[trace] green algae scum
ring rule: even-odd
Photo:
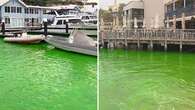
[[[4,44],[3,39],[0,39],[0,109],[3,110],[96,110],[96,64],[97,62],[96,57],[92,57],[58,50],[53,48],[45,43],[33,45],[21,45],[5,43]]]
[[[102,50],[100,57],[100,110],[195,110],[195,53],[178,53],[168,52],[170,53],[163,52],[135,51],[113,50],[114,51],[106,50]]]

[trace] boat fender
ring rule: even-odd
[[[71,45],[74,41],[74,37],[71,35],[69,38],[69,43],[71,43]]]

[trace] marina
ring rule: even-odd
[[[96,110],[97,106],[97,90],[96,86],[97,78],[96,72],[97,66],[97,28],[96,7],[97,3],[86,3],[84,7],[82,2],[78,2],[82,5],[73,5],[71,4],[55,6],[47,6],[46,4],[43,6],[38,6],[28,5],[21,0],[0,0],[0,49],[0,92],[0,109],[5,110],[50,110]],[[75,10],[79,11],[74,15],[79,18],[79,22],[74,22],[74,18],[68,19],[64,19],[68,16],[70,17]],[[87,7],[90,11],[85,12]],[[59,10],[62,14],[57,13]],[[77,31],[76,35],[73,31]],[[84,14],[79,16],[82,12]],[[83,18],[84,16],[87,20]],[[61,19],[57,18],[61,17]]]
[[[43,40],[57,48],[60,49],[67,51],[75,52],[84,54],[89,55],[97,56],[97,45],[95,45],[95,40],[97,40],[97,15],[95,14],[97,10],[95,10],[92,12],[81,11],[80,7],[76,5],[69,5],[65,6],[47,7],[51,9],[49,12],[43,14],[49,15],[53,15],[53,18],[51,19],[47,16],[46,18],[42,17],[40,18],[42,21],[38,23],[40,25],[23,25],[19,24],[16,26],[9,25],[11,21],[6,18],[2,18],[1,23],[1,35],[5,37],[4,40],[6,42],[19,43],[24,44],[37,43],[43,41]],[[8,0],[1,4],[5,10],[3,12],[5,11],[7,13],[13,13],[13,12],[9,10],[11,6],[16,4],[21,5],[21,4],[25,6],[26,7],[33,7],[27,5],[23,2],[19,0],[14,1]],[[72,43],[68,42],[69,38],[65,38],[69,36],[70,37],[74,36],[73,37],[74,39]],[[34,11],[38,11],[37,13],[30,13],[32,14],[36,14],[40,13],[36,6],[35,10]],[[26,12],[29,8],[25,8],[25,13],[23,14],[28,14]],[[71,34],[75,32],[76,29],[77,31],[78,32],[74,35]],[[21,9],[20,13],[24,13],[22,11],[22,7],[19,8]],[[45,7],[39,7],[42,9],[45,9]],[[32,8],[31,11],[33,11],[34,10]],[[92,45],[87,45],[89,44],[94,44]],[[90,37],[94,37],[95,38],[90,38]],[[41,13],[43,13],[41,9]],[[19,21],[15,21],[16,23]],[[86,45],[83,44],[86,43]]]

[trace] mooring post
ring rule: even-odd
[[[127,30],[124,29],[123,33],[124,31],[125,43],[125,48],[128,49],[127,36]]]
[[[4,36],[5,34],[5,22],[6,21],[2,20],[2,30],[1,31]]]
[[[46,38],[48,34],[48,24],[47,19],[43,19],[44,30],[44,34]]]
[[[112,47],[117,48],[118,47],[117,42],[117,40],[119,36],[119,31],[117,29],[115,32],[116,35],[114,41],[114,46]]]
[[[151,39],[150,44],[150,51],[154,50],[153,49],[153,41]]]
[[[68,21],[65,20],[65,24],[66,28],[64,29],[66,29],[66,33],[69,33],[69,28]]]
[[[168,32],[169,31],[165,30],[165,39],[164,50],[167,51],[167,44]]]
[[[182,30],[182,36],[180,36],[180,52],[182,52],[183,48],[183,41],[185,34],[184,30]]]

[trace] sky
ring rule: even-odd
[[[114,4],[114,0],[99,0],[99,4],[100,8],[104,9],[108,9],[108,7]],[[127,3],[131,0],[117,0],[117,3]]]

